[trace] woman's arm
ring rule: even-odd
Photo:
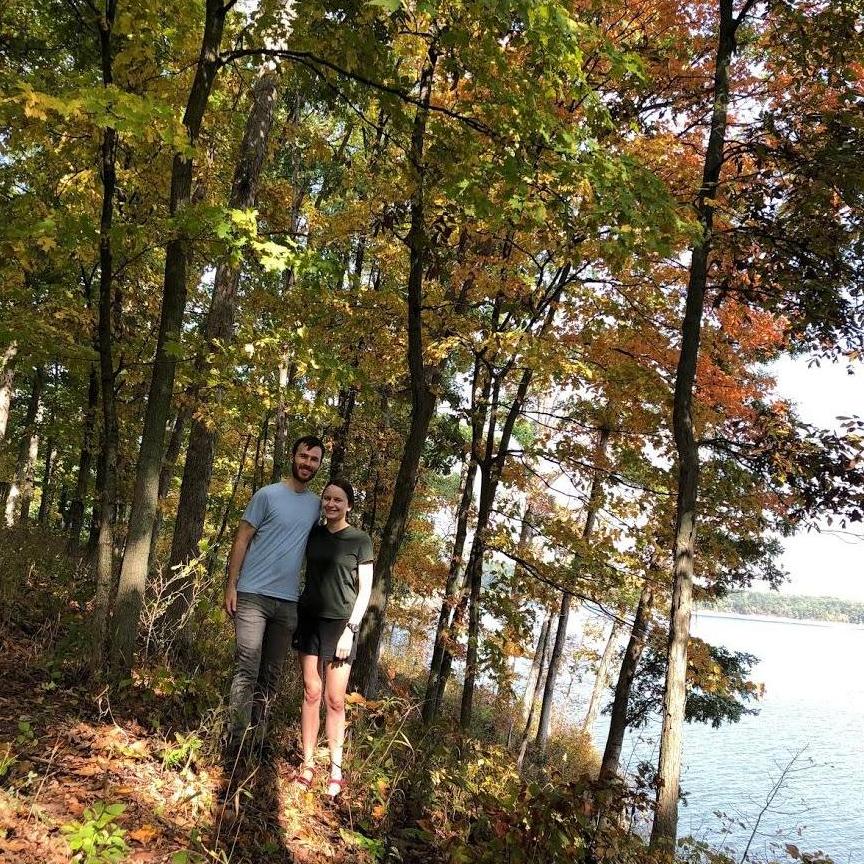
[[[367,609],[371,594],[373,574],[373,565],[371,561],[358,566],[358,592],[352,611],[342,635],[339,640],[335,654],[337,659],[342,660],[349,656],[355,636],[352,627],[359,630],[360,623]]]
[[[373,575],[373,562],[368,562],[358,566],[358,593],[348,623],[358,628],[367,609],[371,594]]]

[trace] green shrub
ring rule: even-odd
[[[76,820],[62,826],[61,830],[66,836],[70,849],[74,854],[72,860],[84,864],[116,864],[126,856],[128,849],[125,840],[126,831],[114,822],[125,811],[123,804],[107,804],[97,801],[92,807],[85,810],[81,821]]]

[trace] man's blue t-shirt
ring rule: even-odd
[[[320,516],[320,498],[308,490],[301,493],[296,492],[283,481],[260,488],[252,497],[242,517],[257,529],[246,552],[237,585],[237,591],[259,594],[285,600],[297,601],[299,595],[299,577],[309,532]]]

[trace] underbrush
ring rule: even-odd
[[[420,706],[426,676],[423,664],[405,656],[387,658],[382,669],[382,697],[372,701],[349,695],[346,773],[349,781],[339,806],[322,815],[318,801],[312,809],[292,790],[287,803],[311,835],[335,832],[347,861],[416,864],[530,864],[659,864],[660,860],[628,826],[634,817],[649,820],[654,798],[650,784],[601,790],[596,783],[599,756],[585,735],[557,728],[541,761],[530,756],[522,772],[517,770],[515,752],[504,744],[521,722],[518,704],[490,690],[477,689],[474,725],[467,736],[457,728],[459,688],[451,684],[437,722],[428,728],[421,723]],[[142,661],[128,681],[92,682],[85,677],[86,624],[93,579],[84,559],[66,554],[65,538],[35,532],[6,531],[0,539],[0,640],[15,648],[15,665],[23,698],[0,751],[0,786],[14,776],[22,808],[31,807],[26,796],[42,782],[27,764],[46,756],[48,725],[67,730],[83,719],[120,729],[117,742],[93,740],[92,749],[148,770],[151,777],[180,789],[199,789],[199,802],[212,802],[222,765],[226,713],[223,703],[231,670],[233,639],[221,608],[219,586],[205,579],[190,614],[192,638],[179,650],[173,638],[161,641],[158,627],[151,623],[142,642]],[[265,781],[291,791],[290,771],[299,763],[298,722],[303,689],[294,664],[289,664],[282,694],[271,715],[277,759],[268,761],[284,775]],[[258,861],[219,844],[223,815],[218,816],[214,845],[195,827],[189,860]],[[687,864],[730,864],[730,858],[704,844],[691,841],[680,844],[676,859]],[[264,856],[280,844],[278,819],[249,848]],[[145,620],[156,622],[165,584],[156,580],[145,601]],[[79,813],[68,836],[78,837],[89,822]],[[205,818],[206,803],[195,810],[195,819]],[[799,854],[798,860],[828,861]]]
[[[476,694],[474,723],[469,736],[457,729],[459,687],[451,687],[445,695],[438,722],[426,728],[420,720],[421,695],[426,679],[413,677],[415,665],[401,656],[385,657],[386,697],[370,703],[355,696],[351,712],[351,769],[363,788],[372,790],[364,810],[363,829],[409,851],[413,842],[421,844],[443,861],[497,864],[501,862],[638,862],[650,862],[644,843],[623,827],[619,819],[602,818],[603,812],[614,813],[651,806],[643,794],[636,803],[623,788],[600,794],[595,782],[600,759],[587,737],[576,733],[554,736],[542,763],[528,763],[521,774],[517,768],[515,752],[504,745],[514,724],[520,723],[517,705],[482,687]]]
[[[65,625],[76,618],[80,618],[82,610],[93,593],[93,584],[89,569],[82,557],[68,555],[65,537],[34,529],[10,529],[0,529],[0,633],[14,627],[27,635],[35,651],[40,652],[53,648],[64,632]]]

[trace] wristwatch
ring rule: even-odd
[[[359,632],[359,625],[349,622],[346,623],[346,627],[355,635]]]

